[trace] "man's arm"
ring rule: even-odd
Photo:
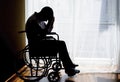
[[[52,19],[48,20],[47,28],[46,28],[48,32],[48,33],[52,31],[55,18],[53,17]]]

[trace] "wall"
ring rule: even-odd
[[[0,74],[0,82],[2,82],[14,73],[13,67],[14,63],[13,61],[15,56],[17,52],[18,51],[23,48],[24,48],[25,44],[25,34],[19,34],[18,31],[23,30],[24,30],[25,20],[25,5],[24,0],[0,0],[0,67],[1,65]]]

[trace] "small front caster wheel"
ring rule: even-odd
[[[50,74],[49,72],[48,79],[49,81],[52,82],[58,82],[60,78],[59,73],[60,72],[51,72]]]

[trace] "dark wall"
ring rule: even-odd
[[[14,72],[13,68],[14,62],[15,61],[13,61],[17,52],[18,51],[22,49],[23,47],[24,49],[25,43],[25,34],[19,34],[18,31],[23,30],[24,30],[25,20],[25,1],[23,0],[0,0],[0,67],[1,65],[0,74],[0,82],[4,82],[4,80],[11,76]]]

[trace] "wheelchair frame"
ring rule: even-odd
[[[50,82],[58,82],[59,78],[60,80],[60,76],[59,72],[60,73],[59,71],[62,69],[64,69],[62,65],[61,61],[59,57],[59,55],[60,54],[56,53],[56,56],[37,56],[31,57],[29,53],[29,45],[26,45],[26,47],[17,53],[17,56],[16,61],[17,59],[15,66],[16,74],[22,79],[26,81],[36,81],[42,79],[42,78],[47,76],[47,77]],[[59,35],[57,33],[53,32],[48,34],[47,35],[45,39],[45,40],[49,39],[59,40]],[[19,70],[16,69],[19,67],[19,62],[20,64],[19,60],[21,60],[22,58],[22,61],[26,64]],[[52,36],[55,35],[57,36],[57,39],[54,37]],[[22,32],[18,32],[21,33],[26,32],[24,31],[20,31]]]

